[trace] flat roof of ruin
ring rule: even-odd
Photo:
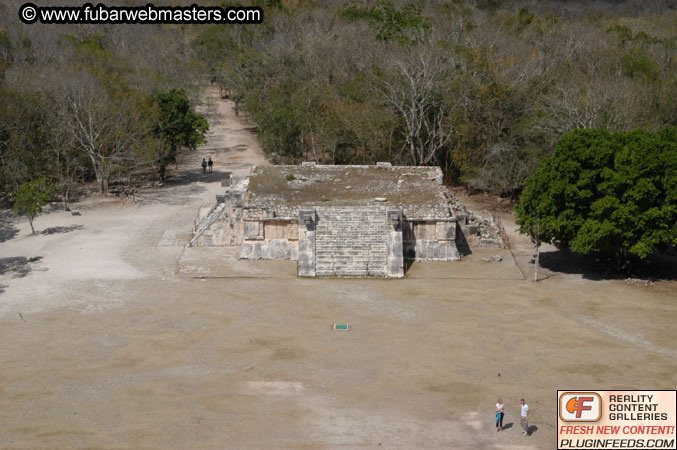
[[[447,202],[446,189],[442,183],[442,173],[439,167],[405,166],[305,165],[258,166],[250,178],[248,189],[250,203],[265,204],[309,206],[314,205],[437,205]],[[386,202],[373,200],[386,198]]]

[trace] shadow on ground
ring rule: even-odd
[[[229,177],[229,173],[218,171],[202,173],[201,167],[194,171],[185,171],[179,174],[173,174],[167,178],[166,185],[169,186],[176,186],[189,185],[197,183],[210,183],[226,181]]]
[[[250,147],[246,144],[241,144],[231,147],[227,147],[221,152],[225,152],[225,153],[234,151],[237,152],[243,152],[245,151]]]
[[[84,229],[84,225],[71,225],[69,226],[60,226],[52,227],[42,230],[41,234],[45,235],[60,234],[67,233],[72,231]]]
[[[39,262],[43,257],[24,258],[26,257],[9,257],[7,258],[0,258],[0,275],[3,275],[13,273],[12,278],[23,278],[29,274],[32,270],[29,264]]]
[[[586,279],[597,281],[618,279],[635,278],[658,280],[677,280],[677,255],[665,254],[651,256],[642,262],[638,261],[632,262],[628,267],[621,270],[614,259],[610,257],[583,255],[564,250],[559,250],[548,252],[541,252],[539,258],[539,265],[554,274],[559,273],[580,275]],[[544,279],[550,276],[546,276],[538,279]],[[534,259],[529,263],[534,264]]]
[[[19,230],[15,225],[14,227],[13,221],[6,217],[0,217],[0,242],[8,241],[12,239],[18,235]]]
[[[157,186],[147,190],[140,191],[135,198],[140,201],[150,203],[155,203],[173,205],[186,205],[195,201],[195,197],[204,192],[207,188],[197,185],[191,185],[190,182],[177,178],[167,179],[163,186]]]

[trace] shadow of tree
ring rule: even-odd
[[[182,205],[189,205],[194,202],[196,197],[206,190],[204,187],[188,183],[184,186],[179,185],[183,183],[174,183],[170,182],[166,182],[164,186],[142,191],[138,193],[137,198],[140,201],[153,204]]]
[[[230,152],[234,151],[238,152],[242,152],[246,151],[249,147],[248,145],[244,144],[240,144],[232,147],[227,147],[222,151],[226,152]]]
[[[72,231],[84,229],[84,225],[71,225],[69,226],[60,226],[52,227],[42,230],[41,234],[45,235],[58,234],[67,233]]]
[[[664,280],[677,280],[677,256],[669,254],[652,255],[644,261],[635,261],[624,271],[619,270],[613,257],[606,255],[583,255],[564,250],[558,250],[549,252],[541,252],[539,258],[539,265],[543,268],[556,273],[575,274],[580,275],[584,278],[597,281],[602,280],[637,278]]]
[[[29,274],[32,270],[29,264],[39,262],[43,257],[24,258],[26,257],[9,257],[7,258],[0,258],[0,275],[4,275],[13,272],[12,278],[23,278]]]
[[[0,242],[4,242],[12,239],[18,235],[19,229],[14,225],[13,221],[6,217],[0,217]]]
[[[177,174],[173,174],[167,178],[166,184],[169,186],[173,186],[192,185],[199,182],[204,183],[221,182],[229,178],[230,174],[220,171],[202,173],[202,169],[194,171],[187,171]]]

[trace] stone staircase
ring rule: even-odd
[[[202,235],[221,215],[224,210],[225,210],[226,204],[221,202],[215,204],[203,218],[199,222],[196,226],[193,238],[189,241],[188,246],[192,246]]]
[[[316,276],[386,276],[387,266],[387,242],[386,211],[385,207],[316,207],[318,218],[315,240],[316,258]]]

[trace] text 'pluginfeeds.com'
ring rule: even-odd
[[[224,24],[257,24],[263,22],[263,10],[259,7],[243,6],[223,8],[216,6],[199,6],[195,4],[188,6],[156,6],[150,3],[143,6],[107,6],[100,3],[96,5],[89,3],[72,7],[38,6],[32,3],[24,3],[19,10],[19,17],[24,23],[31,24],[37,22],[45,24],[199,24],[217,23]]]

